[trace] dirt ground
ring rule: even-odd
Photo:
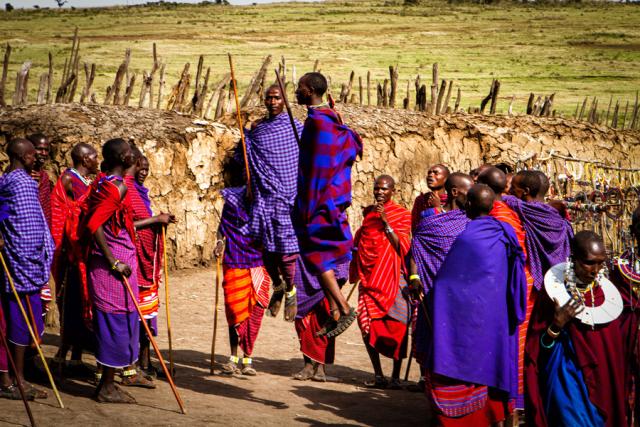
[[[281,315],[276,319],[266,317],[254,351],[254,365],[260,375],[256,377],[243,379],[209,376],[209,370],[214,307],[215,275],[212,269],[194,269],[170,273],[171,313],[174,358],[176,365],[176,382],[186,407],[187,415],[181,415],[168,384],[160,380],[156,390],[128,389],[138,401],[138,405],[114,405],[100,404],[91,399],[94,386],[82,381],[68,381],[58,384],[66,409],[59,409],[51,391],[48,399],[31,404],[36,421],[41,426],[143,425],[147,426],[208,425],[214,424],[244,426],[299,425],[321,426],[328,425],[426,425],[428,416],[426,401],[421,392],[369,390],[362,383],[372,377],[372,371],[357,325],[353,326],[337,340],[336,365],[329,367],[327,371],[332,381],[325,383],[292,381],[291,374],[303,367],[298,342],[293,325],[283,321]],[[0,425],[26,425],[28,421],[21,402],[2,400],[0,404]],[[225,363],[229,351],[227,326],[224,314],[221,290],[215,362]],[[161,309],[159,345],[164,357],[169,357],[164,305]],[[48,330],[45,336],[44,353],[49,357],[54,355],[58,338],[56,330]],[[418,380],[418,371],[414,362],[409,380]],[[385,359],[383,366],[387,375],[391,372],[391,360]],[[93,356],[85,356],[85,362],[94,365]]]

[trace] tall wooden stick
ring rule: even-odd
[[[290,121],[291,126],[295,136],[297,144],[300,145],[301,143],[299,134],[296,126],[291,108],[287,98],[285,88],[278,70],[275,70],[276,75],[279,87],[281,92]]]
[[[122,276],[123,282],[130,297],[133,302],[139,317],[140,321],[143,326],[151,344],[161,364],[161,366],[179,406],[182,414],[186,414],[183,402],[179,394],[172,377],[167,367],[155,340],[143,315],[136,297],[133,292],[128,280],[125,276]]]
[[[217,257],[216,262],[216,287],[215,292],[214,315],[213,334],[211,352],[210,374],[213,375],[214,373],[215,359],[215,352],[217,332],[218,316],[219,294],[219,290],[221,286],[222,278],[222,257]]]
[[[252,198],[251,187],[251,182],[250,171],[243,125],[242,123],[240,103],[238,97],[238,93],[234,70],[232,57],[229,52],[228,56],[230,68],[231,80],[236,106],[236,111],[238,126],[240,132],[246,173],[247,179],[247,195],[250,200]],[[281,91],[284,97],[284,91],[281,87]]]
[[[163,255],[163,262],[165,281],[165,301],[166,315],[168,336],[169,352],[169,356],[170,370],[173,375],[174,373],[174,365],[172,349],[172,331],[171,327],[170,304],[170,292],[169,283],[168,264],[167,260],[166,237],[166,226],[162,226],[162,231]]]
[[[24,405],[32,427],[36,427],[36,423],[26,397],[26,394],[23,385],[22,380],[16,376],[16,382]],[[12,353],[9,349],[8,343],[4,332],[0,329],[0,341],[6,350],[9,363],[13,372],[17,372],[16,365]],[[0,306],[0,317],[4,317],[4,314],[1,303]]]
[[[24,320],[27,326],[31,339],[35,345],[44,367],[46,373],[60,407],[65,408],[52,376],[47,362],[35,333],[32,327],[31,323],[20,298],[9,270],[4,257],[0,251],[0,259],[5,273],[10,285],[13,295],[15,298]]]

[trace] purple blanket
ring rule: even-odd
[[[544,203],[538,202],[525,202],[513,196],[504,196],[503,201],[518,214],[526,233],[525,241],[530,269],[536,289],[540,290],[543,286],[544,276],[548,269],[557,264],[565,261],[571,254],[570,242],[573,237],[573,232],[570,222],[561,216],[556,209]]]
[[[38,185],[24,169],[18,169],[0,177],[0,199],[2,203],[0,210],[5,218],[0,223],[0,232],[5,241],[4,256],[18,292],[31,292],[40,290],[49,280],[50,270],[54,249],[54,243],[39,200]],[[11,291],[7,277],[2,272],[5,292]]]
[[[517,396],[518,382],[518,325],[524,320],[526,312],[527,285],[524,271],[525,259],[512,226],[487,216],[471,221],[453,244],[436,277],[432,292],[433,300],[432,317],[434,327],[433,372],[463,382],[489,386],[505,391],[512,397]]]
[[[260,241],[266,251],[291,255],[298,252],[298,245],[291,217],[297,191],[297,181],[299,148],[288,117],[285,112],[273,118],[262,120],[252,130],[246,131],[247,153],[251,171],[251,187],[253,199],[251,207],[251,213],[248,229],[250,236]],[[295,120],[299,135],[302,130],[302,124]]]
[[[319,274],[336,268],[338,264],[350,261],[353,241],[345,211],[351,203],[351,168],[356,159],[362,152],[362,141],[356,133],[343,124],[333,110],[310,108],[305,123],[301,139],[298,174],[298,190],[296,206],[296,232],[300,246],[300,253],[312,274]]]
[[[463,232],[470,220],[462,210],[456,209],[451,211],[423,218],[418,224],[413,236],[411,251],[417,266],[419,275],[426,293],[431,290],[437,273],[445,258],[458,235]],[[431,352],[432,332],[429,328],[423,308],[418,306],[414,336],[417,358],[422,362],[427,360]]]
[[[221,193],[225,201],[221,217],[219,229],[221,233],[226,239],[225,251],[223,261],[224,265],[230,268],[246,269],[261,266],[263,265],[262,255],[262,251],[256,241],[246,234],[246,225],[249,219],[246,207],[246,187],[224,188]]]

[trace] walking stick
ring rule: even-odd
[[[427,322],[429,329],[432,329],[432,326],[430,318],[424,302],[424,299],[421,295],[420,300],[420,307],[422,308],[425,319]],[[409,374],[412,360],[413,358],[413,354],[410,354],[405,374],[405,381],[408,381]]]
[[[26,393],[23,386],[22,382],[16,374],[16,382],[24,405],[32,427],[36,427],[36,423],[26,397]],[[10,350],[8,344],[4,331],[0,330],[0,339],[2,344],[6,350],[8,360],[12,370],[17,373],[16,365]],[[1,304],[0,303],[0,317],[4,317],[4,311],[3,313]]]
[[[11,289],[28,329],[31,338],[35,345],[42,362],[49,381],[60,407],[64,409],[64,405],[54,381],[47,362],[37,338],[29,320],[29,318],[21,301],[14,282],[7,265],[3,254],[0,251],[0,260],[2,263],[3,268],[8,279]]]
[[[289,117],[290,123],[296,139],[298,145],[302,144],[301,143],[300,138],[294,119],[290,105],[288,101],[285,88],[278,70],[276,68],[275,72],[282,97],[283,97],[284,103]]]
[[[127,278],[123,275],[122,278],[126,289],[133,302],[141,322],[159,360],[164,373],[168,381],[179,406],[182,414],[186,414],[183,402],[180,396],[170,373],[161,354],[156,342],[143,315],[138,302],[134,294]]]
[[[215,294],[214,315],[213,334],[211,351],[211,355],[210,374],[213,375],[214,373],[215,357],[215,349],[217,332],[218,314],[219,294],[219,290],[221,286],[222,276],[221,257],[217,257],[216,262],[216,285]]]
[[[228,56],[230,68],[231,80],[235,100],[237,117],[238,127],[240,132],[246,173],[247,177],[247,196],[250,201],[252,199],[251,188],[251,181],[249,165],[248,158],[247,149],[241,115],[240,106],[235,76],[233,63],[231,54],[229,52]]]
[[[168,334],[169,356],[169,360],[170,370],[173,376],[175,372],[172,350],[172,332],[171,328],[170,305],[170,297],[168,267],[167,259],[166,238],[166,226],[162,226],[162,231],[163,255],[163,261],[165,281],[165,301],[167,326]]]
[[[410,373],[410,369],[413,358],[413,354],[410,354],[409,360],[408,361],[404,379],[405,382],[408,381],[409,373]]]

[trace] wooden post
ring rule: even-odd
[[[576,109],[574,115],[574,120],[577,120],[578,118],[578,116],[580,104],[579,101],[576,106]]]
[[[369,71],[367,71],[367,105],[371,106],[371,72]]]
[[[224,112],[224,108],[227,100],[228,95],[225,87],[224,86],[219,90],[219,94],[214,118],[216,120],[222,116]]]
[[[144,71],[143,69],[143,74],[141,87],[139,97],[138,108],[143,108],[148,95],[150,94],[150,90],[149,86],[150,76],[145,69]]]
[[[136,77],[135,73],[131,75],[131,76],[126,87],[124,95],[124,98],[123,105],[128,107],[134,86]]]
[[[496,113],[497,104],[497,100],[501,84],[499,80],[496,79],[492,93],[491,100],[490,110],[490,114],[493,115]]]
[[[497,79],[493,79],[492,82],[489,93],[481,102],[480,107],[480,113],[484,114],[484,111],[486,106],[492,99],[492,97],[496,83]]]
[[[378,81],[377,88],[377,107],[382,107],[383,105],[383,90],[382,86]]]
[[[16,82],[15,91],[13,97],[13,105],[17,106],[26,104],[27,98],[28,85],[28,81],[29,71],[31,67],[31,61],[25,61],[22,65],[20,71],[17,72],[16,77]]]
[[[631,123],[629,128],[631,129],[635,129],[637,123],[637,119],[639,104],[639,94],[636,90],[636,94],[634,106],[632,111],[633,111]]]
[[[441,114],[442,104],[446,90],[447,85],[447,81],[443,78],[441,84],[439,91],[438,92],[435,110],[435,114]]]
[[[362,105],[363,105],[363,83],[362,78],[363,77],[359,76],[359,104]]]
[[[194,112],[197,116],[202,117],[203,113],[204,101],[206,97],[208,89],[211,69],[208,67],[205,75],[204,82],[202,86],[196,102],[195,112]]]
[[[434,63],[432,67],[432,85],[435,85],[435,93],[432,89],[432,94],[431,103],[433,106],[437,102],[436,97],[437,99],[437,92],[439,85],[439,68],[438,63]]]
[[[582,104],[578,118],[578,120],[582,120],[583,118],[587,103],[588,97],[585,97],[585,98]]]
[[[213,106],[213,101],[215,96],[218,96],[218,102],[216,105],[220,104],[220,96],[222,96],[222,91],[227,84],[229,83],[230,79],[230,73],[227,73],[218,83],[215,89],[213,90],[205,111],[204,118],[208,118],[210,116],[211,110]],[[217,107],[215,112],[214,110],[214,118],[218,118],[215,115],[218,109]]]
[[[389,97],[388,99],[389,91],[389,80],[384,78],[382,98],[384,108],[389,106]]]
[[[389,106],[394,109],[395,107],[397,95],[398,73],[398,67],[389,66],[390,80]]]
[[[89,97],[91,92],[91,87],[95,78],[96,66],[95,64],[91,64],[91,69],[89,69],[88,64],[84,62],[85,84],[80,99],[80,103],[84,103]]]
[[[314,63],[313,70],[313,72],[319,72],[319,59],[316,59]]]
[[[251,80],[251,82],[240,103],[240,109],[245,108],[251,100],[258,92],[261,82],[266,74],[268,67],[272,60],[272,56],[268,55],[264,60],[261,67]]]
[[[609,120],[610,111],[612,104],[613,97],[611,94],[610,99],[610,101],[609,101],[607,110],[605,120],[605,125],[608,124]]]
[[[457,113],[461,102],[461,91],[460,87],[458,87],[456,100],[454,108],[454,113]]]
[[[410,80],[407,80],[406,92],[406,96],[403,102],[403,108],[405,109],[409,109],[410,99]]]
[[[5,107],[6,103],[4,98],[8,71],[10,55],[11,55],[11,47],[8,42],[6,45],[3,64],[2,76],[0,82],[0,107]]]
[[[626,121],[629,105],[629,101],[627,101],[626,104],[624,112],[623,119],[622,117],[621,129],[625,130]]]
[[[612,128],[617,128],[618,121],[619,105],[619,100],[617,100],[616,103],[613,114],[611,125]]]
[[[513,115],[513,106],[515,99],[515,95],[512,95],[512,97],[509,104],[508,111],[508,115],[511,116]]]
[[[161,109],[161,104],[163,100],[164,90],[166,84],[165,77],[165,68],[166,64],[162,64],[160,68],[160,70],[158,96],[156,107],[156,109]]]
[[[452,88],[453,82],[452,80],[448,82],[448,86],[447,93],[445,98],[444,103],[441,108],[439,113],[442,114],[446,114],[447,112],[452,92]]]
[[[64,102],[69,103],[73,102],[77,88],[79,80],[79,56],[76,54],[75,60],[73,68],[73,72],[76,77],[73,81],[73,82],[67,96],[66,97]],[[79,49],[79,43],[77,46],[78,46]]]
[[[527,115],[531,115],[533,113],[534,107],[535,94],[532,92],[531,91],[527,104],[526,113]]]
[[[414,108],[417,112],[420,108],[420,101],[419,96],[420,98],[421,80],[420,76],[418,73],[414,82],[416,98],[415,101],[415,106]]]
[[[45,100],[46,92],[46,86],[48,78],[48,75],[45,73],[40,76],[39,82],[39,86],[37,95],[37,99],[36,103],[39,104],[44,104]]]
[[[54,78],[53,71],[53,57],[51,52],[49,52],[48,55],[48,76],[46,94],[46,103],[48,104],[52,102],[52,96],[53,76]]]

